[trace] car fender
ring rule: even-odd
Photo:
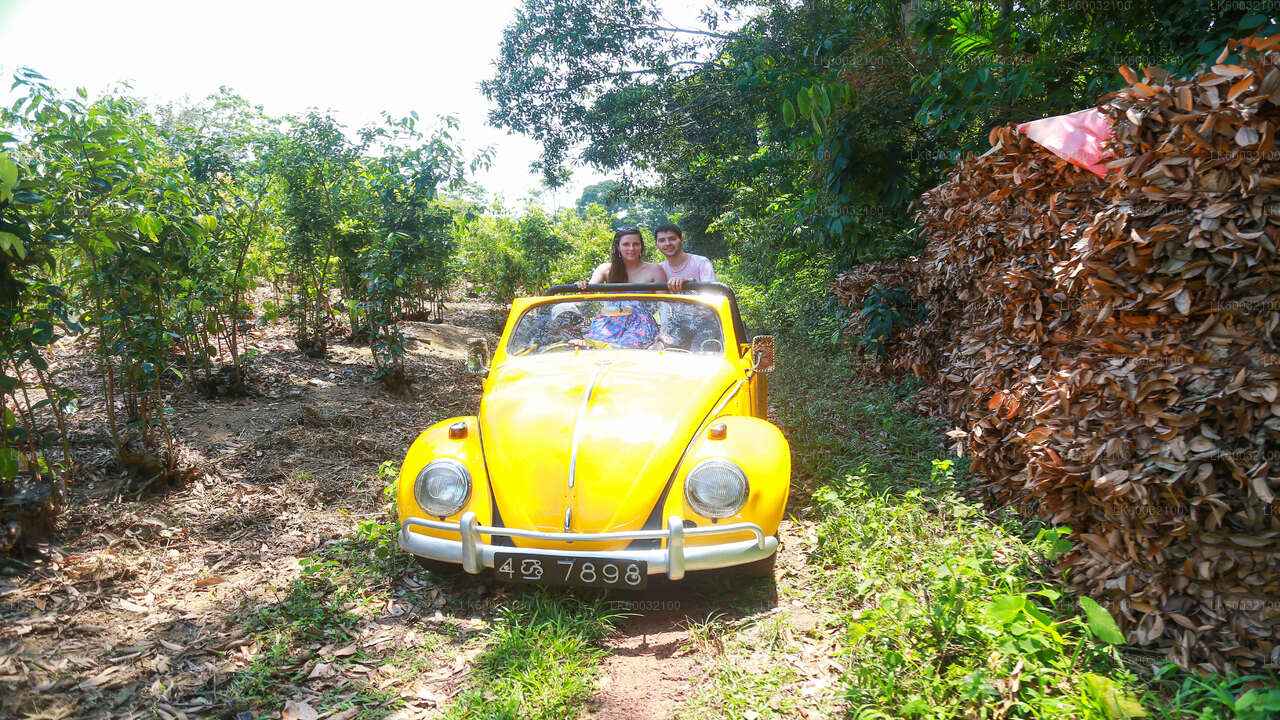
[[[720,416],[704,425],[690,444],[676,472],[674,482],[665,500],[663,517],[677,515],[700,526],[720,523],[753,522],[769,535],[775,534],[782,518],[789,493],[791,464],[789,445],[779,429],[765,420],[748,416]],[[702,461],[711,458],[723,458],[736,463],[748,477],[749,498],[736,515],[718,520],[698,515],[685,498],[685,481],[689,472]],[[709,437],[709,428],[719,424],[725,425],[725,439],[715,440]],[[690,537],[688,544],[701,544],[698,538]],[[730,538],[720,535],[714,542],[724,542]],[[744,533],[740,540],[751,537],[749,533]]]
[[[491,526],[493,518],[492,511],[493,506],[487,469],[485,464],[478,421],[475,415],[445,419],[429,427],[412,443],[401,466],[397,483],[396,500],[400,524],[410,517],[457,522],[463,513],[470,511],[476,513],[478,524]],[[414,486],[419,472],[430,462],[442,458],[451,458],[463,463],[471,477],[471,493],[467,502],[458,513],[444,518],[429,515],[418,505],[414,495]],[[459,533],[426,529],[415,526],[412,531],[449,539],[457,539]],[[463,423],[466,429],[465,436],[457,439],[450,438],[449,427],[457,423]],[[489,542],[489,536],[482,536],[483,542]]]

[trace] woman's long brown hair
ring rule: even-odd
[[[620,252],[620,240],[629,235],[635,235],[640,238],[641,246],[641,252],[640,257],[643,262],[645,247],[643,237],[639,229],[619,229],[615,234],[611,247],[610,260],[610,268],[606,279],[607,283],[628,283],[629,279],[623,259]]]

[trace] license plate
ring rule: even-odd
[[[607,558],[550,556],[516,553],[494,553],[494,572],[498,578],[512,582],[595,587],[636,589],[645,587],[647,583],[647,563],[643,561],[611,559]]]

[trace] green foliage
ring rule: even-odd
[[[219,93],[195,105],[160,107],[160,127],[167,143],[181,155],[191,179],[191,195],[198,211],[196,221],[203,231],[202,242],[193,243],[186,256],[180,283],[183,290],[173,306],[188,375],[194,374],[196,361],[209,381],[217,368],[212,361],[226,348],[230,357],[232,391],[240,391],[243,379],[243,359],[240,350],[240,325],[247,312],[243,299],[266,269],[251,255],[255,245],[263,247],[279,242],[281,202],[280,186],[261,158],[266,150],[270,119],[239,96],[222,87]]]
[[[775,334],[790,342],[802,344],[809,348],[830,349],[840,344],[847,311],[829,291],[834,272],[827,257],[806,263],[800,253],[789,253],[775,260],[772,266],[759,262],[759,258],[750,258],[736,253],[726,262],[716,263],[717,279],[734,287],[745,323],[752,334]]]
[[[912,306],[909,288],[901,286],[890,289],[877,285],[869,291],[858,314],[863,319],[864,329],[856,341],[863,350],[873,352],[880,358],[886,357],[886,341],[902,327],[923,320],[923,314],[919,308]]]
[[[670,222],[674,216],[673,209],[668,205],[659,201],[655,201],[642,189],[636,189],[615,180],[606,180],[601,182],[585,187],[576,203],[579,213],[585,216],[593,205],[603,206],[611,218],[610,223],[614,228],[631,227],[640,227],[652,231],[657,225]]]
[[[500,718],[514,720],[555,720],[577,716],[594,691],[594,676],[603,652],[597,644],[620,616],[609,610],[603,596],[581,599],[571,595],[555,595],[541,588],[519,594],[513,603],[504,608],[496,624],[493,643],[477,661],[476,684],[461,694],[445,712],[445,718]]]
[[[418,132],[414,115],[363,131],[365,141],[375,148],[374,158],[366,160],[362,180],[368,198],[342,246],[342,253],[352,253],[359,270],[359,282],[349,284],[345,293],[364,317],[377,370],[375,375],[393,389],[407,386],[404,365],[404,339],[397,323],[406,306],[441,298],[451,279],[448,260],[453,251],[454,220],[451,210],[438,201],[439,190],[461,180],[464,172],[460,153],[448,132],[457,125],[451,118],[429,138]]]
[[[780,363],[769,387],[779,423],[792,443],[796,483],[812,490],[819,514],[816,549],[810,557],[825,585],[821,592],[844,611],[843,693],[852,717],[881,718],[1003,717],[1076,719],[1265,717],[1280,695],[1275,677],[1199,677],[1166,665],[1146,682],[1119,652],[1124,639],[1110,614],[1088,597],[1073,598],[1047,570],[1053,560],[1069,549],[1069,529],[1028,524],[1010,512],[992,512],[959,496],[966,468],[958,461],[937,459],[943,450],[942,426],[906,410],[912,386],[868,384],[856,380],[848,357],[829,358],[794,349],[779,353]]]
[[[340,254],[344,284],[349,289],[357,283],[361,268],[357,252],[361,239],[356,217],[362,170],[359,160],[362,148],[347,138],[343,129],[332,116],[313,111],[301,118],[292,118],[286,133],[273,137],[268,158],[273,171],[282,179],[285,192],[284,214],[289,223],[281,264],[288,269],[291,297],[288,308],[299,342],[323,350],[324,327],[329,309],[329,295],[333,260]]]
[[[86,92],[66,99],[36,72],[24,68],[15,73],[15,103],[0,110],[0,392],[7,412],[0,433],[0,496],[19,480],[68,482],[73,466],[65,416],[77,410],[75,393],[60,384],[49,363],[50,346],[63,336],[93,330],[109,432],[118,457],[145,485],[178,469],[163,397],[173,383],[203,374],[205,383],[230,369],[230,390],[240,391],[245,360],[241,326],[254,312],[245,297],[261,278],[284,279],[287,302],[266,309],[269,316],[283,310],[295,323],[301,344],[322,349],[335,283],[368,330],[379,377],[407,386],[397,321],[406,310],[434,301],[438,307],[451,280],[453,212],[438,201],[438,192],[460,181],[466,169],[451,137],[452,119],[428,136],[416,130],[416,115],[364,130],[356,144],[331,117],[315,113],[280,124],[225,88],[202,102],[151,109],[121,90],[89,103]],[[555,247],[530,235],[539,250]]]
[[[1253,12],[1244,4],[1208,4],[1194,0],[1172,0],[1155,13],[1139,4],[1102,5],[1088,2],[1049,2],[1042,0],[1011,5],[1007,14],[991,3],[938,2],[922,15],[917,29],[926,50],[949,60],[916,78],[912,89],[922,97],[916,118],[921,125],[955,131],[967,128],[978,131],[1003,122],[1031,119],[1086,107],[1122,82],[1116,72],[1119,65],[1161,67],[1180,72],[1192,72],[1197,64],[1216,58],[1229,38],[1246,36],[1260,29],[1269,34],[1267,17]]]
[[[1280,682],[1274,675],[1232,676],[1187,674],[1170,663],[1158,667],[1145,700],[1158,709],[1154,717],[1171,720],[1216,720],[1221,717],[1236,720],[1267,720],[1280,714]]]
[[[63,414],[70,396],[53,386],[46,362],[32,347],[53,343],[56,321],[65,332],[79,332],[81,322],[96,327],[109,430],[122,459],[127,459],[126,449],[138,443],[145,454],[165,450],[170,468],[174,458],[159,391],[173,337],[168,328],[189,248],[204,236],[189,176],[180,158],[165,142],[154,120],[136,100],[117,93],[90,104],[60,97],[39,74],[23,69],[15,75],[15,88],[24,93],[3,115],[4,126],[18,128],[23,138],[12,153],[22,171],[2,209],[8,229],[24,241],[21,253],[11,245],[2,307],[15,321],[5,342],[17,363],[28,363],[55,402],[50,406],[63,440],[64,465],[70,467]],[[30,403],[23,423],[29,432],[39,423]],[[12,254],[24,263],[17,276]],[[124,418],[116,416],[117,400],[124,407]],[[3,134],[13,143],[14,132]],[[40,296],[26,294],[39,288]]]
[[[607,262],[613,233],[606,211],[600,205],[590,205],[583,214],[566,208],[552,216],[537,208],[530,208],[520,217],[512,217],[495,210],[460,222],[458,262],[462,274],[501,302],[508,302],[520,293],[535,293],[554,283],[589,279],[592,269],[602,262]]]

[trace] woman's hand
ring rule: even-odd
[[[575,284],[577,288],[581,291],[586,291],[589,283],[586,281],[577,281]]]

